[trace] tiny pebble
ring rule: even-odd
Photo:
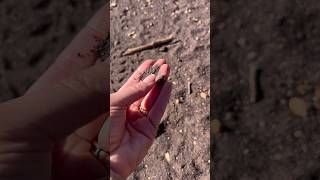
[[[206,99],[207,98],[207,94],[203,92],[201,92],[200,95],[203,99]]]
[[[109,6],[113,7],[117,7],[117,3],[115,2],[113,2],[109,4],[111,5]]]
[[[165,158],[167,162],[170,162],[171,158],[170,160],[170,156],[168,152],[165,153]]]
[[[303,117],[306,117],[307,116],[307,112],[308,110],[306,102],[302,99],[297,97],[294,97],[289,100],[289,107],[292,112],[296,115]]]

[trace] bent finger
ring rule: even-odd
[[[145,96],[141,103],[141,109],[142,107],[145,111],[149,112],[149,111],[152,107],[158,97],[162,97],[160,96],[159,96],[163,83],[161,86],[161,82],[162,83],[168,79],[170,73],[170,69],[169,65],[165,64],[164,64],[160,67],[159,72],[156,78],[156,84],[159,84],[155,86],[154,86],[150,92]],[[158,82],[160,83],[157,83]]]
[[[163,86],[159,95],[161,98],[157,98],[149,113],[148,114],[148,118],[155,127],[157,127],[158,126],[165,111],[170,98],[171,93],[172,89],[172,84],[169,82],[165,82],[165,83]]]

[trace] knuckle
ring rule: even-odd
[[[140,96],[144,96],[145,95],[145,91],[146,87],[145,83],[141,81],[141,82],[138,83],[134,86],[133,87],[137,93],[139,97]]]

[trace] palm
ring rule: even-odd
[[[145,117],[141,117],[136,110],[129,109],[126,113],[125,111],[119,112],[114,112],[114,114],[122,114],[116,117],[119,119],[112,119],[115,121],[121,121],[121,119],[125,119],[127,115],[127,121],[130,122],[126,124],[122,132],[120,132],[112,136],[113,133],[111,131],[110,153],[111,151],[111,169],[120,169],[123,171],[117,173],[121,174],[128,175],[132,169],[137,166],[146,154],[148,149],[151,145],[153,141],[154,137],[155,128],[151,124],[149,120]],[[118,157],[116,161],[112,161],[113,157]],[[134,123],[136,122],[146,122],[144,123]],[[113,118],[113,115],[111,114],[110,118]],[[138,108],[136,105],[134,108]]]
[[[144,82],[140,80],[141,75],[150,67],[154,65],[160,66],[158,74],[159,74],[167,78],[169,75],[169,67],[164,60],[158,60],[157,62],[151,61],[145,61],[137,70],[119,90],[118,92],[111,95],[110,98],[110,128],[110,144],[109,148],[110,152],[110,164],[111,170],[124,177],[128,176],[142,160],[146,154],[154,139],[158,125],[167,105],[171,90],[170,84],[166,83],[161,87],[156,86],[154,80],[152,84],[148,85]],[[145,115],[140,111],[140,107],[144,107],[149,114]],[[136,95],[129,94],[136,91]],[[164,97],[159,99],[158,96]]]

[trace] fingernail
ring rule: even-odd
[[[155,81],[156,75],[152,74],[148,76],[142,81],[148,85],[153,85]]]

